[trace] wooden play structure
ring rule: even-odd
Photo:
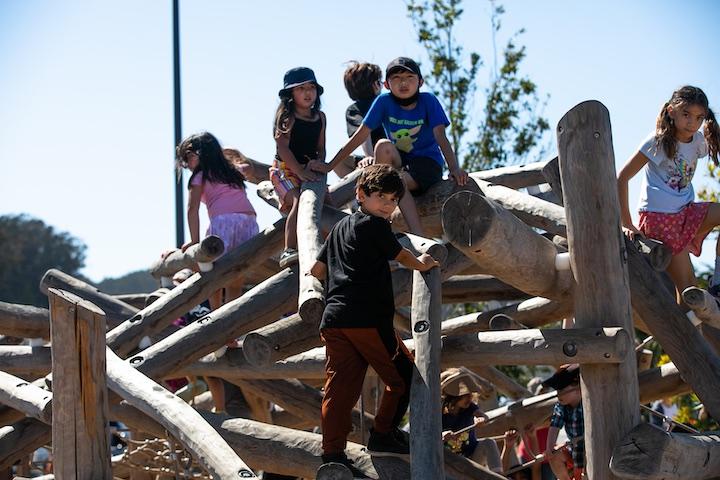
[[[465,365],[512,402],[487,412],[489,420],[477,427],[478,437],[502,435],[507,429],[546,423],[556,399],[555,393],[536,396],[497,369],[496,365],[553,365],[581,363],[588,479],[707,479],[720,477],[720,437],[711,433],[671,433],[641,422],[639,404],[693,390],[714,419],[720,416],[720,310],[700,291],[686,292],[686,299],[703,323],[696,328],[675,302],[663,270],[670,259],[666,248],[650,241],[633,244],[621,234],[609,113],[602,104],[588,100],[569,111],[557,125],[558,157],[549,161],[472,173],[470,183],[461,189],[447,179],[416,199],[425,231],[435,240],[405,234],[400,241],[416,252],[430,252],[442,265],[422,274],[397,267],[392,274],[397,309],[395,323],[414,352],[416,365],[410,403],[411,460],[370,457],[363,448],[373,417],[373,393],[379,389],[371,371],[362,408],[356,409],[347,453],[357,466],[379,479],[448,480],[506,478],[442,448],[439,376],[442,368]],[[31,452],[51,444],[56,479],[255,478],[259,470],[309,479],[352,479],[344,468],[320,469],[321,435],[312,431],[319,423],[325,355],[317,332],[323,306],[323,285],[302,273],[310,268],[326,231],[345,214],[342,210],[354,196],[355,172],[326,190],[324,180],[303,185],[298,222],[300,265],[281,270],[275,260],[283,245],[284,218],[218,259],[223,243],[212,237],[184,253],[174,252],[152,267],[152,274],[166,280],[185,266],[200,270],[178,286],[148,295],[112,296],[54,269],[47,272],[39,286],[49,297],[49,310],[0,302],[0,334],[10,337],[45,339],[51,346],[0,345],[0,479],[13,478],[11,467],[19,461],[16,478],[22,478]],[[163,387],[163,380],[182,377],[218,377],[239,387],[247,404],[243,415],[213,414],[207,408],[207,393],[186,402]],[[241,273],[253,287],[237,299],[179,330],[171,323]],[[635,328],[653,335],[673,361],[654,369],[636,346]],[[499,308],[442,320],[442,304],[501,300]],[[134,432],[125,454],[110,457],[108,420],[119,420]],[[239,336],[243,344],[221,356],[212,353]],[[540,328],[574,316],[574,329]],[[255,162],[251,181],[267,178],[267,166]],[[546,183],[552,188],[534,196],[523,190]],[[406,225],[397,210],[392,227],[402,233]],[[272,204],[272,190],[260,185],[257,192]]]

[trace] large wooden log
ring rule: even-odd
[[[557,396],[555,392],[540,395],[520,400],[498,408],[484,412],[489,419],[476,427],[476,434],[478,438],[483,437],[490,437],[504,434],[507,430],[514,429],[521,431],[528,425],[532,425],[536,427],[542,425],[550,416],[552,412],[553,406],[557,401]]]
[[[249,364],[259,366],[266,366],[295,354],[303,352],[320,345],[321,341],[319,336],[318,325],[310,325],[301,318],[299,314],[294,314],[247,334],[243,340],[243,352]]]
[[[496,368],[492,366],[482,365],[472,365],[471,370],[480,375],[494,385],[498,392],[513,400],[517,400],[533,396],[533,394],[525,387]]]
[[[153,264],[150,269],[150,274],[155,278],[159,280],[163,277],[171,277],[177,272],[185,268],[195,269],[199,263],[211,263],[224,253],[225,245],[221,238],[215,235],[211,235],[203,239],[197,244],[191,246],[184,252],[178,249],[173,251]]]
[[[446,360],[452,358],[453,363],[470,364],[537,365],[559,365],[569,363],[578,363],[617,364],[625,361],[632,348],[632,341],[626,330],[618,327],[606,328],[580,328],[564,330],[558,329],[537,329],[486,331],[473,335],[446,337],[443,341],[443,356]]]
[[[573,280],[569,271],[558,271],[555,267],[556,249],[552,242],[537,233],[510,213],[490,200],[471,192],[459,192],[448,199],[443,208],[442,222],[445,233],[450,242],[475,262],[498,278],[529,294],[561,300],[571,295]]]
[[[105,340],[106,327],[103,312],[93,304],[67,292],[48,288],[51,317],[52,364],[54,396],[52,420],[53,468],[58,477],[84,479],[111,478],[110,453],[108,439],[108,401],[106,381]]]
[[[0,334],[23,338],[38,338],[49,339],[49,313],[48,309],[33,306],[8,303],[0,301]]]
[[[720,434],[691,434],[667,432],[660,428],[646,423],[641,423],[626,434],[614,448],[610,465],[611,470],[618,478],[652,480],[697,480],[714,479],[720,477]]]
[[[83,281],[73,277],[57,269],[50,269],[45,273],[40,282],[40,290],[47,295],[50,288],[60,289],[71,293],[98,306],[105,313],[106,321],[109,327],[112,328],[124,322],[138,312],[138,309],[108,294],[102,292],[95,287]]]
[[[543,174],[543,170],[548,161],[540,161],[524,165],[516,165],[470,173],[470,177],[476,180],[480,180],[504,186],[515,189],[546,183],[546,180]]]
[[[27,416],[37,419],[46,423],[50,423],[52,414],[51,404],[52,396],[49,392],[10,374],[0,371],[0,403],[11,407],[23,413]]]
[[[477,274],[475,275],[456,275],[444,281],[442,287],[442,304],[481,302],[491,300],[513,300],[527,298],[528,294],[492,276],[488,275]]]
[[[37,420],[28,417],[13,424],[0,427],[0,469],[5,469],[10,467],[19,460],[25,458],[33,452],[47,443],[50,437],[51,431],[50,427]]]
[[[15,375],[26,377],[38,377],[46,375],[51,369],[51,351],[50,347],[11,346],[0,346],[0,370]]]
[[[672,360],[684,379],[703,402],[708,412],[715,418],[720,418],[720,358],[698,330],[691,323],[677,305],[673,294],[662,286],[662,282],[657,273],[635,249],[628,247],[627,251],[633,307],[646,324],[652,334]]]
[[[299,268],[301,273],[299,281],[298,312],[301,318],[307,322],[308,328],[319,327],[324,307],[324,288],[318,279],[311,275],[305,275],[312,267],[315,262],[321,247],[323,238],[319,229],[321,211],[326,189],[326,180],[324,174],[321,179],[313,182],[302,182],[299,200],[297,222],[297,236],[299,259]]]
[[[670,397],[687,393],[691,391],[690,387],[685,383],[675,365],[671,362],[663,365],[659,367],[640,372],[638,376],[640,396],[640,403],[645,404],[660,399]]]
[[[210,474],[217,478],[256,478],[254,474],[247,466],[217,433],[191,406],[133,368],[108,349],[107,356],[108,384],[112,390],[133,406],[158,422],[192,454]]]
[[[682,296],[684,301],[695,313],[698,319],[715,328],[720,328],[720,307],[716,298],[706,290],[695,287],[689,287],[682,292]]]
[[[565,215],[563,207],[522,192],[500,185],[493,184],[480,180],[475,180],[484,196],[491,199],[512,213],[526,224],[563,237],[567,237]]]
[[[626,258],[622,238],[609,113],[600,102],[589,101],[580,104],[565,114],[558,124],[557,133],[560,169],[567,222],[569,250],[572,268],[577,282],[575,290],[575,324],[577,328],[620,327],[629,332],[633,332]],[[639,421],[638,401],[637,368],[634,356],[628,355],[623,362],[614,364],[590,364],[581,366],[582,399],[585,416],[585,440],[588,477],[592,478],[615,479],[608,466],[613,446]],[[621,390],[614,389],[618,385],[624,385]]]
[[[440,369],[441,343],[440,331],[441,325],[441,280],[439,268],[435,267],[426,272],[415,271],[413,277],[412,308],[412,329],[415,346],[415,366],[410,393],[410,423],[413,433],[410,437],[411,468],[412,478],[421,480],[425,479],[440,480],[444,479],[442,433],[440,393]]]

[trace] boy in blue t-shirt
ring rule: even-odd
[[[378,141],[374,150],[374,163],[391,165],[402,172],[402,177],[409,191],[417,196],[442,179],[443,163],[447,164],[451,176],[461,187],[467,183],[468,175],[459,165],[445,132],[449,121],[436,97],[432,93],[418,91],[424,82],[416,61],[406,57],[398,57],[387,66],[384,86],[391,91],[377,97],[363,120],[362,125],[328,164],[312,160],[309,166],[313,170],[327,173],[365,141],[372,130],[382,125],[388,138]],[[412,195],[405,194],[400,201],[399,205],[411,233],[422,235],[423,231]],[[364,167],[372,161],[364,160],[358,165]]]

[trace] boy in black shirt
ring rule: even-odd
[[[405,186],[399,174],[388,165],[373,165],[366,168],[358,179],[356,194],[361,209],[337,223],[328,236],[310,273],[321,281],[327,279],[327,300],[320,328],[326,347],[326,375],[325,394],[322,405],[323,461],[350,464],[344,452],[347,436],[351,429],[351,412],[360,395],[367,368],[370,364],[386,385],[368,443],[368,451],[374,455],[405,455],[409,453],[408,441],[397,428],[408,406],[413,363],[412,357],[393,328],[394,299],[389,261],[394,259],[408,268],[424,271],[439,265],[428,253],[417,257],[401,246],[392,232],[388,220],[405,191]]]

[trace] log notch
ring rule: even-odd
[[[443,455],[440,392],[440,368],[441,342],[440,336],[441,320],[441,285],[440,268],[434,267],[426,272],[415,271],[413,275],[412,310],[412,329],[415,346],[415,366],[410,394],[410,422],[412,433],[410,437],[411,470],[412,478],[420,480],[444,480]]]
[[[46,309],[32,306],[0,302],[0,334],[23,338],[42,338],[46,340],[50,338],[49,325],[49,311]]]
[[[102,292],[93,286],[56,269],[50,269],[45,273],[40,282],[40,290],[47,295],[49,288],[60,289],[71,293],[81,298],[98,306],[104,312],[109,328],[113,328],[122,323],[137,313],[138,309],[112,296]]]
[[[322,244],[322,237],[319,229],[322,206],[326,189],[326,179],[324,175],[319,180],[311,182],[302,182],[299,201],[297,220],[297,236],[299,259],[299,270],[301,274],[299,279],[298,312],[301,318],[306,322],[309,328],[318,327],[322,316],[324,305],[324,290],[319,280],[311,275],[304,275],[313,267]]]
[[[617,477],[625,479],[670,480],[701,480],[718,478],[720,474],[720,435],[712,434],[691,434],[668,432],[647,423],[641,423],[625,435],[613,450],[610,468]]]
[[[159,280],[163,277],[171,277],[177,272],[185,268],[194,268],[200,263],[210,263],[214,261],[223,254],[225,247],[222,238],[212,235],[203,239],[197,244],[191,246],[184,252],[178,249],[173,251],[163,258],[159,260],[150,268],[150,272],[153,277]]]
[[[133,368],[107,349],[108,379],[110,388],[130,404],[159,423],[175,438],[216,478],[228,479],[237,478],[257,478],[254,474],[211,426],[206,423],[194,408]]]
[[[451,361],[455,364],[558,365],[569,363],[580,363],[617,364],[626,360],[632,348],[632,342],[628,333],[620,327],[597,328],[555,329],[535,329],[488,331],[472,335],[453,337],[446,337],[443,341],[443,362]]]
[[[557,133],[560,168],[568,230],[568,241],[572,267],[577,283],[575,289],[575,323],[577,328],[620,327],[629,332],[633,331],[626,257],[621,229],[609,114],[606,108],[599,102],[587,101],[573,108],[558,122]],[[637,372],[635,358],[630,354],[623,363],[609,365],[587,364],[581,367],[582,398],[585,415],[585,438],[588,478],[617,479],[608,469],[613,446],[639,421]]]
[[[48,292],[51,316],[51,331],[54,398],[52,421],[52,438],[54,462],[54,470],[59,477],[83,479],[112,478],[108,437],[108,405],[105,352],[105,319],[102,311],[93,304],[67,292],[50,288]]]
[[[448,199],[443,208],[442,222],[445,233],[450,242],[476,263],[496,277],[525,292],[543,297],[562,300],[571,294],[573,282],[571,272],[555,270],[556,248],[551,241],[540,235],[510,213],[490,200],[471,192],[459,192]]]

